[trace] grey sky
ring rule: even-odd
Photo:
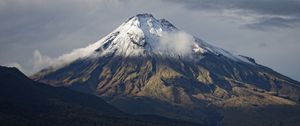
[[[98,40],[113,30],[128,18],[139,13],[151,13],[158,18],[165,18],[179,28],[200,38],[212,44],[230,51],[234,53],[249,56],[255,58],[257,62],[295,79],[300,80],[300,53],[299,49],[300,45],[300,0],[192,0],[88,0],[0,0],[0,64],[22,67],[23,72],[30,74],[40,69],[40,66],[34,66],[35,62],[33,53],[37,51],[41,53],[45,57],[57,57],[74,49],[86,46]]]

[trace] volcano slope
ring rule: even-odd
[[[227,51],[209,44],[198,38],[181,31],[165,19],[157,19],[150,14],[139,14],[129,19],[107,36],[95,43],[87,47],[76,50],[69,54],[60,57],[60,61],[73,54],[80,51],[85,53],[67,62],[54,64],[50,67],[46,68],[30,77],[37,81],[46,83],[55,86],[64,86],[79,91],[99,96],[118,108],[124,111],[136,114],[153,114],[178,119],[215,125],[232,125],[246,123],[242,125],[295,124],[299,123],[299,110],[298,108],[300,92],[300,83],[256,62],[252,58],[233,54]],[[282,117],[284,112],[290,112],[288,116]]]

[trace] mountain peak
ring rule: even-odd
[[[153,17],[151,18],[155,17],[151,14],[147,13],[140,13],[142,14],[138,14],[135,16],[133,17]]]
[[[254,59],[247,57],[234,55],[223,49],[211,45],[189,34],[174,27],[167,21],[163,19],[157,19],[151,15],[147,14],[140,14],[133,17],[126,21],[116,29],[105,37],[89,47],[79,50],[77,54],[61,58],[65,59],[88,52],[97,56],[96,58],[90,59],[91,55],[86,55],[88,58],[72,62],[58,69],[44,70],[31,77],[39,82],[46,82],[55,86],[65,86],[75,90],[96,95],[104,98],[110,103],[127,112],[137,114],[149,114],[160,115],[172,118],[186,119],[198,122],[216,122],[228,114],[215,116],[221,111],[217,108],[250,108],[246,110],[254,108],[260,108],[265,106],[282,105],[296,105],[300,100],[300,83],[282,75],[262,65],[255,64]],[[218,125],[223,123],[214,123]],[[158,110],[156,106],[160,106]]]
[[[167,20],[165,19],[159,19],[155,18],[152,14],[146,13],[142,13],[144,14],[138,14],[128,19],[130,20],[126,21],[127,22],[131,20],[136,20],[140,22],[144,23],[148,21],[149,22],[153,21],[159,24],[163,27],[166,27],[173,28],[177,29],[174,25]]]
[[[138,15],[131,17],[115,30],[99,42],[100,46],[97,51],[103,54],[109,54],[114,53],[118,55],[127,56],[145,56],[149,54],[164,54],[167,52],[174,52],[174,50],[166,50],[162,49],[161,43],[161,38],[174,33],[180,32],[181,31],[165,19],[156,19],[153,15],[149,14],[138,14]]]
[[[127,25],[131,25],[136,26],[140,28],[142,28],[142,30],[148,30],[155,27],[156,28],[161,28],[163,30],[170,31],[174,30],[178,30],[175,26],[165,19],[159,19],[155,18],[152,14],[145,13],[143,14],[138,14],[130,18],[121,25],[122,26]]]
[[[60,67],[70,63],[78,59],[84,58],[108,56],[136,57],[159,56],[192,60],[199,60],[206,56],[205,54],[211,54],[217,56],[223,56],[232,60],[239,62],[245,62],[251,64],[255,64],[247,58],[231,54],[227,51],[217,47],[211,45],[194,36],[187,33],[175,27],[175,26],[165,19],[157,19],[151,14],[139,14],[134,16],[130,18],[109,34],[98,41],[86,47],[82,48],[76,49],[72,52],[64,55],[58,58],[58,63],[51,64],[54,67]]]
[[[201,59],[204,53],[210,53],[216,55],[221,55],[236,61],[240,61],[245,62],[252,64],[253,63],[242,57],[234,55],[220,48],[215,47],[177,28],[171,23],[165,19],[159,19],[155,18],[152,14],[144,13],[146,14],[138,14],[130,18],[108,35],[96,43],[98,47],[96,50],[101,56],[111,54],[128,57],[129,56],[144,56],[155,55],[166,56],[174,58],[197,59]]]

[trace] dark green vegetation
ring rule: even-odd
[[[15,68],[0,67],[0,125],[3,126],[169,126],[196,125],[196,124],[154,116],[133,116],[122,112],[108,104],[100,98],[94,96],[76,92],[63,87],[53,87],[43,84],[35,82],[28,78]]]

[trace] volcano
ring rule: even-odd
[[[221,125],[221,121],[228,120],[227,124],[234,122],[228,117],[233,117],[228,110],[233,108],[247,110],[258,110],[262,109],[274,112],[275,109],[263,109],[272,106],[298,106],[300,99],[300,83],[273,70],[257,63],[250,57],[233,54],[221,48],[212,45],[200,39],[181,30],[165,19],[156,19],[152,14],[139,14],[130,18],[109,34],[97,42],[83,48],[75,50],[72,53],[64,55],[81,54],[76,56],[70,61],[66,62],[64,56],[60,57],[60,61],[50,66],[31,76],[32,79],[58,87],[63,86],[82,92],[95,95],[102,98],[119,109],[129,113],[138,114],[152,114],[157,115],[194,122],[207,123],[213,125]],[[278,115],[271,119],[282,118]],[[239,119],[239,113],[234,118]],[[266,119],[268,123],[273,121]]]

